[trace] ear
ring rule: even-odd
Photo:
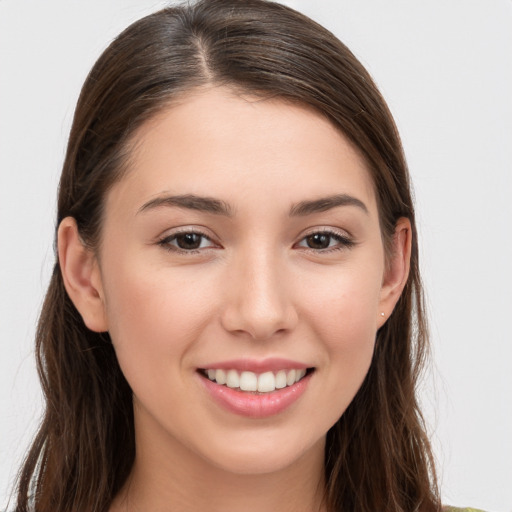
[[[406,284],[409,275],[412,238],[412,231],[409,219],[405,218],[401,218],[397,221],[391,247],[391,252],[386,265],[380,294],[378,328],[380,328],[391,314]]]
[[[96,257],[93,251],[85,246],[80,237],[75,219],[67,216],[60,224],[58,230],[58,255],[65,288],[70,298],[81,315],[86,326],[94,332],[104,332],[108,330],[103,290],[100,271]]]

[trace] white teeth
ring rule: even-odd
[[[240,376],[240,384],[239,386],[241,390],[246,391],[254,391],[258,390],[258,379],[255,373],[247,371],[243,371]]]
[[[226,384],[226,374],[224,370],[216,370],[215,373],[215,381],[219,384]]]
[[[276,386],[275,382],[276,380],[274,374],[271,372],[266,372],[259,375],[258,380],[257,391],[262,392],[270,392],[275,390]]]
[[[209,380],[216,382],[221,385],[225,385],[230,388],[239,389],[243,391],[264,393],[270,392],[290,386],[301,380],[306,374],[306,369],[302,369],[280,370],[275,373],[270,371],[258,374],[248,371],[244,371],[240,373],[234,369],[227,370],[217,369],[207,369],[206,374]]]
[[[293,370],[289,370],[287,374],[287,385],[289,386],[295,383],[296,374],[296,370],[292,369]]]
[[[235,370],[228,370],[226,378],[226,385],[231,388],[239,388],[240,386],[240,379],[237,371]]]
[[[281,389],[287,386],[287,379],[286,372],[285,370],[281,370],[277,372],[275,380],[275,385],[276,389]]]

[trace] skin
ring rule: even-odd
[[[122,369],[134,392],[137,455],[133,472],[110,510],[189,511],[203,509],[225,511],[245,510],[313,511],[322,510],[323,462],[326,432],[346,410],[363,381],[371,362],[376,332],[390,314],[407,280],[411,229],[406,218],[398,221],[391,254],[386,264],[373,185],[366,164],[344,136],[316,112],[280,101],[242,97],[223,87],[194,92],[147,123],[137,133],[128,173],[107,194],[100,246],[96,252],[82,247],[73,218],[64,219],[59,229],[59,257],[67,290],[90,330],[109,331]],[[303,395],[284,411],[266,418],[249,418],[226,410],[211,399],[197,370],[213,362],[245,358],[260,360],[271,357],[293,359],[315,369]],[[192,194],[218,200],[230,210],[228,215],[157,203],[163,197]],[[292,216],[294,205],[337,194],[349,196],[360,202]],[[201,232],[200,245],[196,250],[179,250],[176,233]],[[326,232],[327,249],[318,248],[312,234]]]

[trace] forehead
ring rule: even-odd
[[[280,100],[260,98],[237,94],[226,88],[213,88],[189,93],[144,124],[133,137],[131,155],[126,176],[114,188],[114,196],[131,194],[133,200],[143,202],[164,193],[185,193],[214,196],[230,202],[247,204],[269,200],[281,202],[284,208],[291,203],[316,196],[320,197],[340,193],[358,195],[372,209],[376,209],[374,187],[366,163],[346,137],[321,115],[309,108]]]

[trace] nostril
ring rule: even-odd
[[[239,301],[233,301],[222,314],[221,321],[223,326],[227,331],[241,335],[245,334],[256,340],[263,341],[271,339],[277,335],[281,336],[294,329],[298,321],[298,316],[295,310],[290,306],[283,304],[262,303],[258,304],[248,301],[241,300]]]

